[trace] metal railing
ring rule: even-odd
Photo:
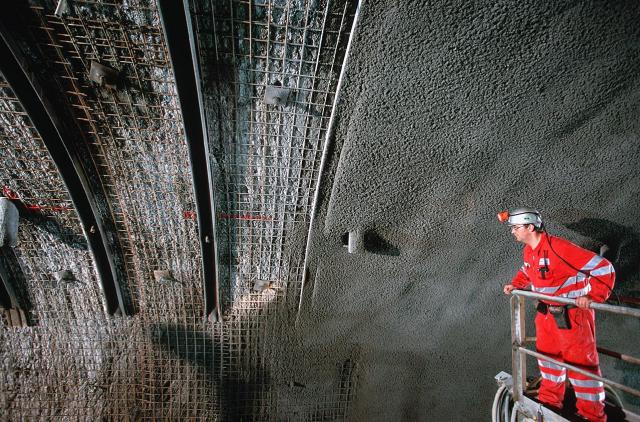
[[[529,355],[582,374],[588,377],[636,396],[640,397],[640,391],[589,372],[577,367],[557,360],[538,352],[526,348],[525,343],[531,339],[526,336],[525,325],[525,298],[530,298],[550,301],[556,303],[575,305],[575,300],[561,297],[554,297],[523,290],[513,290],[511,301],[512,354],[513,396],[514,403],[521,400],[526,387],[526,357]],[[631,308],[597,303],[591,303],[590,308],[595,310],[640,318],[640,309]]]

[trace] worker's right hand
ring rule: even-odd
[[[512,291],[516,289],[516,288],[514,285],[510,284],[504,286],[503,291],[504,293],[510,295]]]

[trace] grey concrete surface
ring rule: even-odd
[[[299,329],[307,346],[329,361],[358,350],[357,387],[349,415],[351,421],[432,421],[489,420],[495,374],[510,367],[508,304],[499,287],[514,275],[521,258],[520,248],[494,216],[499,210],[523,205],[537,207],[544,215],[549,231],[595,250],[605,242],[611,249],[607,254],[619,272],[617,292],[639,294],[637,251],[640,144],[640,3],[572,1],[532,2],[448,2],[371,0],[364,7],[337,116],[335,137],[324,178],[311,248],[310,275],[303,298]],[[604,317],[599,326],[600,341],[633,352],[640,323],[617,323]],[[624,369],[603,358],[604,375],[623,377],[639,388],[638,369]],[[366,233],[363,251],[349,255],[340,238],[350,230]],[[639,405],[624,397],[632,408]]]
[[[133,45],[147,33],[156,38],[145,63],[137,70],[162,82],[163,92],[142,92],[135,85],[117,95],[125,102],[116,106],[107,94],[88,84],[74,98],[93,98],[90,114],[98,130],[87,131],[86,159],[107,169],[97,182],[116,190],[104,205],[118,217],[132,294],[140,313],[131,318],[110,318],[98,312],[102,303],[94,266],[73,213],[23,219],[19,244],[26,285],[40,317],[30,329],[0,329],[0,419],[186,420],[369,421],[489,421],[496,373],[510,368],[508,300],[500,291],[520,265],[520,249],[494,215],[505,208],[527,205],[540,209],[550,231],[596,251],[604,244],[618,275],[617,293],[640,297],[640,225],[638,221],[640,96],[640,3],[575,1],[498,2],[367,0],[362,8],[320,191],[318,212],[312,231],[308,276],[296,315],[300,253],[305,246],[307,214],[298,211],[273,242],[274,228],[249,233],[260,245],[248,254],[239,248],[248,275],[256,275],[280,255],[292,258],[290,267],[275,267],[277,276],[242,280],[248,292],[223,291],[237,305],[221,325],[202,321],[197,224],[186,216],[194,209],[185,139],[181,138],[169,67],[162,60],[165,51],[153,12],[144,2],[72,2],[82,13],[57,19],[52,16],[55,1],[32,1],[36,22],[31,26],[43,55],[37,60],[63,88],[85,78],[84,64],[98,51],[110,58],[113,51],[97,28],[80,29],[82,22],[104,18]],[[273,24],[254,28],[258,35],[289,42],[289,51],[272,43],[237,43],[256,52],[291,55],[281,63],[295,67],[300,40],[304,46],[303,9],[323,10],[326,3],[300,0],[208,2],[190,1],[198,11],[203,34],[242,38],[247,33],[212,21],[250,21],[247,4],[262,10],[256,18]],[[63,184],[1,79],[4,146],[0,172],[28,202],[54,195],[50,205],[71,207]],[[219,126],[219,139],[242,143],[235,152],[245,153],[247,127],[232,124],[251,115],[252,102],[237,96],[230,81],[245,79],[237,69],[248,69],[244,58],[218,75],[206,60],[204,67],[221,80],[211,94],[207,118]],[[599,318],[599,344],[638,357],[640,323],[604,315]],[[239,184],[240,190],[273,198],[262,203],[268,213],[286,213],[277,167],[256,151],[267,178]],[[604,375],[640,389],[640,369],[603,358]],[[271,116],[288,133],[300,120],[319,131],[325,115],[315,111],[312,118]],[[152,97],[168,108],[144,111],[149,124],[124,119],[134,104],[150,104],[145,97]],[[114,61],[129,71],[130,52],[119,48]],[[271,134],[272,148],[292,149],[287,137]],[[175,283],[154,280],[153,270],[171,270]],[[54,274],[69,269],[78,282],[59,283]],[[346,233],[355,233],[353,254],[342,245]],[[348,10],[354,2],[335,1],[326,10]],[[231,160],[229,149],[214,149],[215,160]],[[640,402],[624,395],[625,405],[640,413]],[[95,46],[75,53],[68,41]],[[324,27],[321,13],[311,13],[316,28]],[[258,280],[270,283],[262,292],[251,291]],[[42,33],[51,28],[63,50]],[[320,62],[331,62],[332,51],[324,48]],[[342,23],[335,13],[326,35]],[[318,30],[306,43],[320,47]],[[287,176],[298,194],[305,185]],[[301,170],[317,173],[309,158]],[[298,203],[309,204],[310,187]],[[300,148],[316,153],[304,139]],[[215,4],[217,13],[199,6]]]

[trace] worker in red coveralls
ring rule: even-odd
[[[596,350],[594,312],[590,307],[591,302],[603,302],[608,298],[615,281],[615,270],[609,261],[564,239],[549,235],[544,229],[540,213],[534,209],[520,208],[501,213],[497,217],[510,226],[511,233],[518,242],[524,243],[524,263],[510,284],[504,285],[504,293],[509,294],[515,289],[524,289],[530,286],[533,292],[553,296],[575,299],[576,306],[544,301],[538,303],[535,322],[537,335],[536,347],[539,352],[558,360],[599,375],[599,358]],[[542,380],[537,400],[555,409],[562,409],[567,374],[575,392],[578,414],[590,421],[606,421],[603,404],[605,396],[603,383],[576,372],[561,367],[545,360],[538,360]]]

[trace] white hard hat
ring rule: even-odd
[[[513,225],[528,224],[533,224],[537,228],[541,228],[542,224],[542,220],[541,215],[538,211],[532,208],[522,207],[508,211],[508,215],[507,224],[511,226]]]

